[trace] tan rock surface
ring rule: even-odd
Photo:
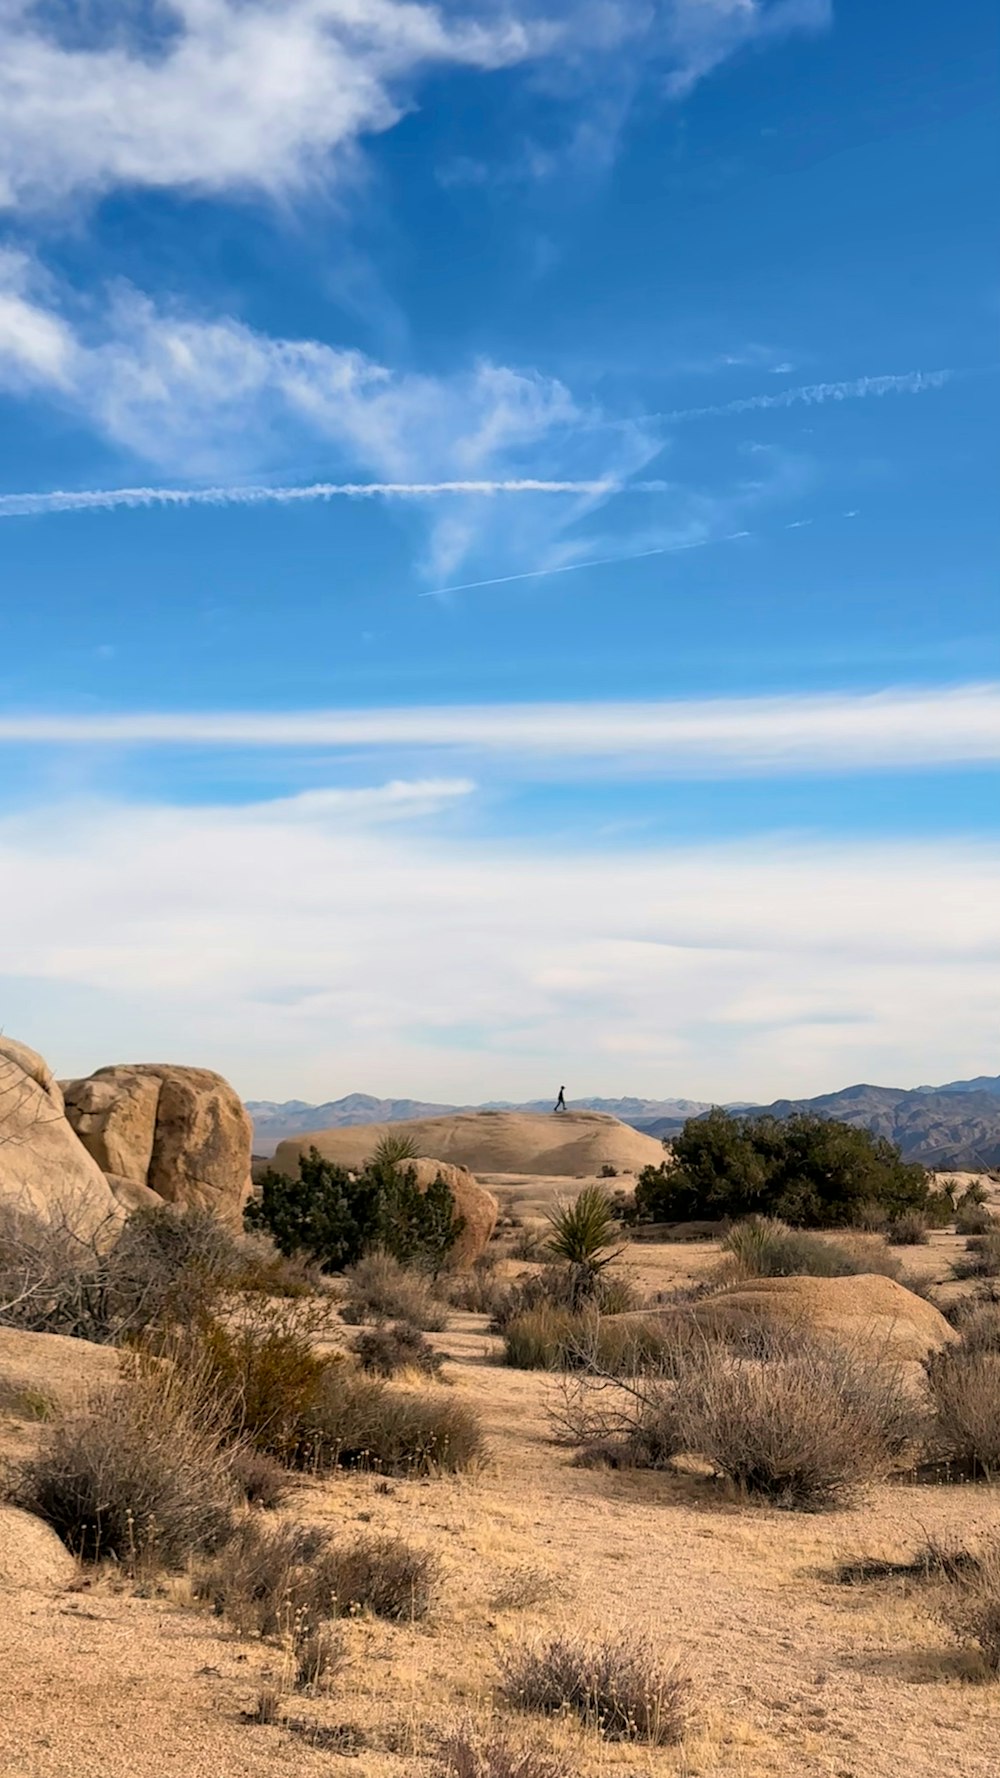
[[[557,1114],[489,1111],[451,1114],[442,1117],[332,1129],[308,1133],[281,1142],[276,1151],[274,1165],[282,1172],[296,1169],[299,1155],[315,1145],[324,1157],[354,1168],[372,1154],[380,1138],[388,1133],[410,1136],[420,1154],[465,1167],[475,1174],[547,1175],[569,1178],[598,1174],[604,1164],[614,1165],[619,1173],[633,1172],[663,1159],[661,1142],[636,1131],[606,1114],[581,1110]]]
[[[62,1335],[30,1332],[0,1325],[0,1404],[6,1401],[9,1411],[15,1411],[19,1398],[39,1409],[47,1403],[59,1409],[70,1409],[81,1404],[93,1390],[115,1383],[121,1374],[117,1349]]]
[[[160,1078],[139,1068],[115,1067],[101,1070],[87,1078],[66,1083],[64,1093],[67,1115],[81,1141],[105,1173],[146,1184],[152,1156],[161,1086]]]
[[[85,1079],[65,1084],[67,1113],[106,1172],[155,1192],[160,1200],[181,1206],[209,1209],[226,1221],[238,1222],[250,1189],[251,1121],[235,1091],[220,1075],[205,1069],[166,1064],[125,1064],[104,1067]]]
[[[833,1278],[797,1277],[753,1279],[695,1304],[692,1312],[704,1327],[738,1326],[760,1321],[779,1327],[799,1327],[867,1345],[883,1345],[901,1359],[923,1359],[928,1353],[956,1340],[958,1336],[937,1308],[892,1279],[875,1273]]]
[[[115,1228],[121,1221],[121,1211],[98,1165],[80,1142],[64,1114],[63,1094],[43,1059],[36,1052],[8,1038],[0,1036],[0,1201],[33,1213],[50,1223],[63,1218],[84,1235]]]
[[[76,1563],[52,1528],[32,1515],[6,1503],[0,1503],[0,1589],[13,1589],[17,1591],[51,1592],[66,1587],[76,1578]]]

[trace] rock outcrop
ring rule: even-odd
[[[0,1036],[0,1203],[32,1213],[48,1223],[64,1222],[86,1238],[102,1231],[113,1232],[121,1222],[122,1211],[100,1167],[77,1137],[65,1114],[63,1095],[43,1058],[30,1048]]]
[[[482,1111],[409,1121],[335,1128],[297,1135],[278,1144],[274,1163],[281,1172],[296,1167],[298,1155],[315,1145],[324,1156],[352,1168],[362,1164],[385,1134],[410,1137],[419,1154],[466,1168],[479,1177],[504,1174],[578,1178],[595,1176],[608,1164],[619,1173],[634,1172],[663,1160],[662,1143],[601,1112],[579,1111],[556,1114],[503,1111]]]
[[[834,1337],[849,1344],[862,1344],[870,1349],[882,1348],[897,1358],[921,1360],[959,1337],[936,1307],[891,1278],[876,1273],[828,1278],[805,1276],[753,1279],[695,1303],[690,1313],[707,1330],[737,1328],[763,1324],[782,1329],[801,1329]]]
[[[7,1503],[0,1503],[0,1589],[27,1592],[48,1593],[64,1589],[74,1581],[77,1571],[76,1563],[53,1529],[38,1518]]]
[[[149,1201],[144,1192],[154,1193],[158,1202],[208,1209],[227,1222],[238,1222],[250,1189],[251,1121],[236,1093],[221,1076],[209,1070],[163,1064],[128,1064],[105,1067],[84,1079],[64,1084],[66,1114],[80,1139],[104,1173],[110,1175],[116,1196],[128,1209]]]

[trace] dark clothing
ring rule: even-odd
[[[562,1110],[566,1112],[567,1108],[565,1098],[565,1089],[560,1087],[558,1096],[554,1111]]]

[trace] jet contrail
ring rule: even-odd
[[[157,506],[245,506],[345,499],[397,498],[410,499],[452,495],[490,496],[531,493],[606,496],[623,490],[619,479],[555,480],[520,478],[401,483],[395,482],[317,483],[295,486],[269,485],[196,488],[140,487],[17,493],[0,496],[0,518],[40,514]],[[643,491],[654,489],[658,484],[648,484]]]
[[[615,565],[670,553],[676,553],[706,546],[711,543],[734,540],[748,536],[750,532],[743,530],[716,539],[702,538],[691,542],[659,547],[645,551],[594,559],[485,579],[475,582],[452,585],[419,593],[419,598],[437,598],[445,595],[535,578],[567,573],[605,565]],[[641,490],[650,484],[631,484]]]
[[[701,418],[717,417],[759,410],[786,408],[796,404],[817,405],[896,393],[914,394],[941,387],[963,373],[948,369],[927,372],[915,371],[894,375],[864,376],[851,380],[799,386],[774,393],[751,396],[720,404],[641,415],[640,420],[674,423]]]

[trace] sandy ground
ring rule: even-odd
[[[986,1487],[893,1485],[873,1489],[855,1508],[828,1515],[790,1515],[729,1504],[692,1478],[578,1469],[553,1439],[547,1408],[559,1386],[545,1376],[502,1369],[482,1317],[458,1313],[435,1343],[448,1354],[451,1385],[475,1403],[488,1429],[492,1459],[478,1478],[381,1483],[365,1475],[299,1484],[287,1511],[347,1535],[367,1528],[399,1531],[440,1555],[443,1581],[432,1616],[419,1626],[346,1623],[350,1663],[325,1697],[292,1697],[287,1706],[309,1732],[247,1723],[263,1679],[282,1672],[282,1650],[237,1639],[193,1601],[183,1577],[155,1598],[141,1598],[106,1574],[53,1593],[0,1592],[0,1664],[7,1694],[0,1718],[0,1773],[19,1778],[287,1778],[290,1773],[436,1778],[435,1743],[459,1721],[507,1715],[496,1702],[497,1661],[505,1647],[557,1631],[641,1631],[691,1672],[693,1722],[684,1748],[660,1751],[603,1745],[587,1730],[510,1716],[527,1744],[559,1751],[574,1778],[996,1778],[1000,1770],[1000,1688],[970,1682],[970,1663],[932,1616],[918,1587],[838,1587],[828,1571],[848,1554],[906,1555],[930,1536],[968,1542],[1000,1530],[1000,1491]],[[636,1247],[626,1257],[648,1289],[665,1288],[715,1261],[711,1246]],[[14,1454],[42,1431],[8,1418],[0,1423],[0,1447]],[[949,1236],[906,1253],[904,1262],[945,1269]],[[536,1603],[512,1604],[503,1594],[526,1583],[541,1595]],[[328,1746],[309,1743],[316,1727],[326,1732]]]

